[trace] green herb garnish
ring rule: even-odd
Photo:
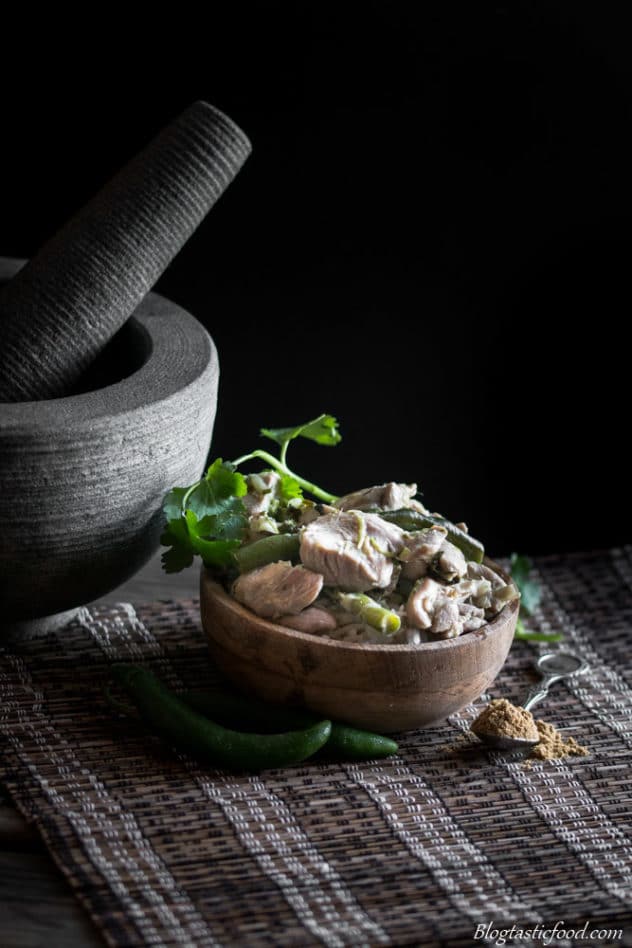
[[[531,616],[540,603],[542,594],[539,583],[534,578],[530,578],[533,564],[530,558],[516,553],[512,553],[510,563],[511,576],[521,593],[521,610],[524,615]]]
[[[531,558],[512,552],[510,562],[510,570],[513,581],[521,593],[520,616],[516,625],[515,638],[528,641],[557,642],[563,640],[563,635],[559,633],[540,633],[532,630],[527,627],[524,620],[529,618],[540,604],[542,593],[540,585],[536,579],[531,576],[533,565]]]
[[[187,488],[173,488],[166,497],[162,508],[167,521],[160,543],[171,548],[162,554],[162,564],[167,573],[177,572],[191,565],[196,554],[201,555],[205,565],[223,568],[231,564],[231,552],[240,546],[247,526],[246,510],[240,498],[247,493],[247,486],[244,476],[235,470],[233,465],[217,459],[209,467],[204,478]]]
[[[525,627],[523,620],[519,618],[516,625],[515,638],[526,641],[558,642],[564,639],[562,633],[541,633],[533,631]]]
[[[319,499],[333,504],[337,497],[296,474],[287,467],[286,458],[289,442],[301,436],[322,445],[335,446],[341,439],[336,419],[332,415],[323,414],[311,421],[291,428],[261,429],[261,434],[279,444],[281,449],[278,458],[260,448],[231,462],[218,459],[213,462],[202,479],[190,486],[173,488],[166,496],[163,505],[166,525],[161,537],[161,544],[170,548],[162,554],[163,567],[167,573],[177,572],[191,565],[195,555],[200,555],[205,565],[223,570],[234,565],[233,552],[240,547],[245,536],[248,524],[246,509],[241,499],[247,492],[247,481],[236,468],[250,459],[260,458],[281,475],[279,494],[282,503],[301,497],[304,489]]]
[[[322,414],[314,420],[291,428],[270,429],[262,428],[259,434],[276,442],[281,448],[278,459],[263,449],[257,449],[236,459],[233,463],[235,467],[249,460],[256,458],[263,460],[281,475],[281,496],[296,497],[302,494],[287,492],[303,489],[319,499],[328,503],[335,503],[337,497],[291,471],[287,465],[286,458],[289,443],[300,436],[326,446],[334,446],[341,441],[337,420],[332,415]]]

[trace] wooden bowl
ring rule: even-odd
[[[455,638],[413,646],[346,643],[291,630],[255,615],[227,594],[207,570],[202,569],[200,593],[201,615],[212,658],[225,676],[241,689],[273,702],[304,706],[333,719],[383,733],[423,727],[437,723],[479,697],[495,679],[509,652],[519,611],[519,600],[509,603],[495,619],[479,630]],[[487,559],[488,564],[499,571],[499,566]]]

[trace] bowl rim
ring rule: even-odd
[[[520,604],[519,598],[505,605],[501,612],[481,628],[456,637],[413,645],[402,643],[387,644],[346,642],[319,636],[286,627],[259,616],[233,598],[214,577],[211,570],[202,565],[200,576],[200,600],[204,595],[205,589],[210,585],[212,591],[219,600],[224,602],[237,613],[244,613],[246,618],[254,617],[261,629],[291,641],[303,642],[312,646],[337,649],[342,652],[347,651],[374,654],[395,654],[408,653],[412,655],[427,654],[448,649],[473,647],[476,643],[500,634],[518,611]],[[504,579],[510,579],[507,573],[498,563],[486,556],[484,560],[485,564],[500,572]]]
[[[149,292],[127,321],[144,340],[148,350],[143,363],[123,379],[83,393],[47,399],[0,403],[2,410],[0,433],[14,429],[48,430],[94,422],[99,419],[119,416],[163,402],[194,384],[208,371],[218,372],[218,354],[210,334],[194,316],[178,305],[160,294]],[[0,256],[0,285],[6,282],[22,268],[26,260]],[[177,372],[172,371],[174,364],[178,366]]]

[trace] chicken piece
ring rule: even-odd
[[[336,507],[341,510],[367,510],[373,508],[377,508],[385,510],[396,510],[401,508],[410,507],[412,499],[417,492],[417,484],[403,484],[392,482],[360,490],[343,496],[336,503]]]
[[[435,603],[442,590],[441,585],[429,577],[424,577],[416,583],[408,598],[406,605],[406,617],[409,625],[420,630],[431,628],[434,613]]]
[[[321,512],[318,508],[318,505],[313,502],[305,499],[299,509],[297,521],[300,526],[305,526],[317,519],[321,516]]]
[[[273,501],[278,499],[278,491],[281,479],[275,471],[267,471],[260,474],[252,474],[247,476],[248,492],[242,499],[249,517],[258,517],[268,513]]]
[[[385,597],[390,597],[394,592],[400,579],[402,568],[401,564],[396,562],[393,567],[393,572],[388,586],[384,588],[382,595]]]
[[[492,590],[493,605],[498,607],[499,611],[505,605],[521,597],[517,587],[513,583],[497,588]]]
[[[464,577],[467,573],[467,564],[463,552],[448,540],[444,540],[435,561],[435,567],[440,575],[448,582]]]
[[[484,563],[477,563],[471,560],[467,565],[467,574],[470,579],[481,579],[488,580],[491,585],[492,589],[504,587],[507,583],[501,576]]]
[[[513,582],[507,583],[504,578],[485,564],[479,564],[471,562],[468,565],[468,575],[479,587],[478,594],[472,593],[472,601],[486,610],[486,618],[489,619],[501,611],[506,604],[519,597],[518,589]]]
[[[279,526],[276,520],[266,514],[257,514],[249,517],[248,528],[248,539],[253,541],[260,538],[265,535],[274,535],[279,534]]]
[[[477,630],[486,624],[484,610],[472,604],[464,602],[459,602],[458,608],[460,618],[463,624],[463,631],[466,632]]]
[[[406,557],[402,571],[402,576],[407,579],[414,580],[426,575],[429,565],[444,543],[447,532],[445,528],[437,526],[406,535],[405,542]]]
[[[488,579],[481,578],[479,579],[462,579],[449,587],[452,593],[460,601],[470,599],[476,606],[480,606],[479,599],[484,599],[491,598],[491,584]]]
[[[291,562],[279,561],[258,568],[242,575],[233,584],[232,593],[237,600],[257,614],[265,618],[273,619],[290,614],[294,615],[311,605],[320,593],[323,585],[323,576],[301,566],[292,566]]]
[[[422,640],[422,634],[420,630],[414,628],[410,628],[406,627],[403,632],[403,644],[413,645],[417,645],[421,644]]]
[[[384,589],[390,585],[394,567],[393,558],[404,548],[404,532],[398,527],[383,520],[378,515],[352,511],[325,514],[307,526],[301,534],[300,549],[301,562],[310,569],[323,575],[325,584],[349,591],[363,592],[373,588]]]
[[[286,615],[281,617],[277,621],[280,625],[303,632],[317,635],[326,634],[337,628],[336,618],[331,613],[324,609],[315,606],[311,606],[296,615]]]
[[[483,580],[479,582],[479,588],[476,592],[472,594],[471,601],[474,605],[485,610],[486,614],[487,615],[489,609],[491,611],[493,599],[491,586],[487,581]]]
[[[452,587],[446,587],[427,576],[417,581],[408,599],[406,606],[406,617],[409,626],[422,630],[427,630],[433,634],[443,638],[459,636],[463,630],[463,621],[460,611],[460,604],[456,590]]]
[[[452,599],[442,596],[438,596],[436,600],[433,617],[431,631],[443,638],[457,637],[463,630],[463,624],[460,618],[458,603]]]
[[[384,640],[382,634],[378,631],[365,623],[355,622],[346,624],[326,633],[328,637],[340,641],[360,643],[358,644],[373,643],[382,644]]]
[[[492,597],[492,585],[490,580],[482,577],[463,579],[449,587],[454,593],[459,600],[468,600],[477,607],[484,609],[491,607]],[[468,572],[474,577],[474,571],[471,570],[472,565],[478,565],[470,562],[468,565]]]
[[[341,608],[332,607],[334,608],[329,609],[331,615],[335,618],[337,628],[353,623],[357,623],[357,616]]]

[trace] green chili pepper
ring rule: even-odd
[[[232,726],[250,728],[254,726],[268,730],[311,727],[319,720],[318,715],[310,711],[265,703],[249,696],[243,696],[221,689],[217,689],[212,692],[186,691],[178,696],[187,704],[206,716]],[[398,749],[398,743],[387,737],[333,722],[329,739],[320,754],[350,761],[382,758],[395,754]]]
[[[296,560],[299,555],[300,540],[298,534],[275,534],[263,538],[234,550],[232,554],[240,573],[245,573],[262,566],[281,560]]]
[[[413,509],[403,508],[398,510],[374,510],[382,519],[395,524],[408,532],[415,532],[429,527],[438,526],[445,528],[448,540],[461,550],[467,559],[479,563],[483,562],[484,554],[484,547],[479,541],[440,516],[427,513],[421,513]]]
[[[182,701],[146,668],[128,664],[117,664],[112,667],[113,676],[131,698],[144,722],[176,746],[194,755],[206,758],[212,762],[232,769],[255,770],[298,763],[308,758],[326,743],[331,733],[331,721],[321,720],[303,729],[274,734],[246,733],[227,729],[198,713]]]

